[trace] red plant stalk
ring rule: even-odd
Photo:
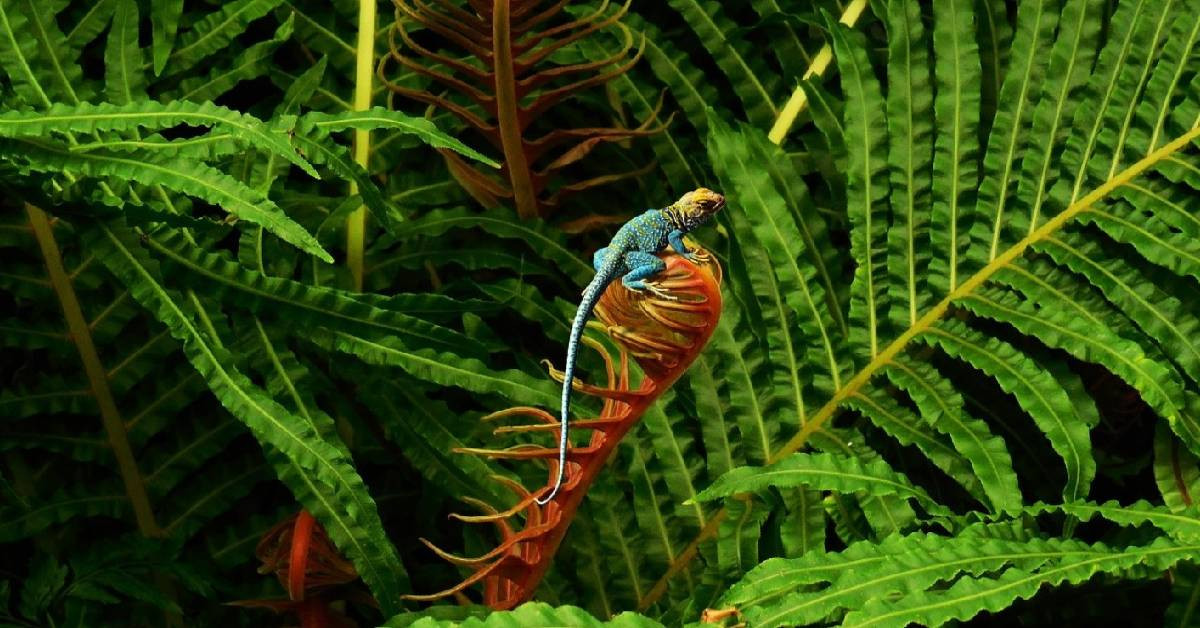
[[[557,469],[557,449],[532,445],[520,445],[501,450],[466,448],[455,451],[502,459],[546,459],[550,481],[533,493],[506,477],[494,476],[520,498],[516,504],[500,512],[482,500],[466,499],[486,513],[477,516],[451,515],[468,523],[493,523],[502,537],[496,549],[476,558],[455,556],[422,539],[434,552],[452,563],[472,568],[475,572],[453,587],[430,595],[409,595],[409,599],[428,601],[454,595],[477,583],[482,583],[484,603],[498,611],[512,608],[532,598],[587,491],[623,437],[650,407],[686,370],[703,349],[718,324],[722,306],[720,265],[701,250],[701,262],[696,265],[675,254],[661,254],[667,266],[659,283],[672,298],[631,291],[614,281],[596,307],[595,315],[607,335],[614,341],[620,353],[617,367],[601,343],[587,338],[584,342],[602,354],[606,365],[608,385],[600,388],[574,381],[574,391],[604,399],[603,409],[597,418],[572,421],[571,428],[592,430],[590,441],[585,446],[570,446],[567,455],[567,480],[553,500],[541,507],[534,500],[550,492]],[[558,440],[559,420],[547,411],[531,407],[515,407],[488,415],[484,421],[520,415],[536,418],[535,424],[500,427],[494,433],[550,432]],[[629,362],[631,354],[644,374],[638,387],[631,390]],[[513,521],[522,511],[525,515],[522,528],[514,530]],[[563,373],[550,366],[550,375],[561,383]]]
[[[288,592],[288,599],[267,599],[235,601],[229,604],[244,607],[267,608],[277,612],[291,612],[299,618],[301,628],[330,628],[347,627],[355,625],[329,606],[337,598],[328,594],[333,587],[355,581],[358,577],[351,563],[341,556],[323,528],[308,511],[303,510],[277,524],[264,534],[256,548],[256,555],[262,563],[258,571],[264,574],[273,572]]]

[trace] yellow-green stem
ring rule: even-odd
[[[143,479],[138,469],[123,421],[110,388],[106,370],[101,361],[69,276],[65,269],[47,213],[31,204],[25,204],[31,226],[44,258],[51,284],[60,302],[71,338],[77,348],[93,395],[97,403],[110,446],[116,458],[127,496],[131,503],[140,532],[147,537],[162,536],[162,531],[155,519]]]
[[[812,435],[821,430],[844,401],[852,397],[885,367],[919,335],[929,329],[947,313],[953,303],[970,295],[998,272],[1013,263],[1035,244],[1052,236],[1077,216],[1086,211],[1144,172],[1200,138],[1200,117],[1197,125],[1171,142],[1156,150],[1099,186],[992,260],[929,310],[915,323],[880,352],[853,377],[845,383],[781,449],[770,456],[767,463],[772,464],[805,447]],[[694,556],[700,544],[715,536],[718,530],[713,522],[724,518],[728,512],[723,508],[715,514],[683,553],[672,562],[667,571],[639,603],[639,609],[645,609],[654,604],[666,590],[669,579],[683,570]]]
[[[769,140],[778,145],[782,143],[795,120],[807,105],[807,94],[798,84],[767,135]],[[832,61],[832,51],[830,46],[827,42],[813,59],[803,77],[804,81],[814,76],[821,76]],[[853,26],[867,6],[867,0],[852,0],[845,9],[839,21],[848,26]]]
[[[376,0],[360,0],[359,5],[355,84],[353,107],[355,111],[364,111],[370,108],[373,82],[374,54],[374,39],[376,19]],[[362,291],[364,270],[364,251],[366,224],[366,208],[361,206],[348,217],[346,226],[347,248],[347,262],[356,290]],[[367,169],[370,151],[370,136],[368,130],[354,129],[353,157],[356,163]],[[358,194],[357,185],[351,181],[350,195]]]

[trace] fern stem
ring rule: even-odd
[[[140,532],[146,537],[162,537],[162,530],[155,519],[143,479],[138,469],[123,421],[110,388],[106,370],[101,361],[69,276],[66,271],[47,214],[39,208],[27,203],[26,208],[30,223],[44,259],[52,286],[61,304],[71,337],[78,350],[111,447],[116,458],[127,496],[131,503]]]
[[[376,18],[376,0],[360,0],[359,5],[355,85],[353,108],[356,112],[370,109],[372,92],[374,60],[374,41]],[[346,227],[347,249],[347,261],[356,291],[362,291],[364,275],[364,249],[366,225],[366,206],[361,206],[347,217]],[[354,129],[353,156],[355,162],[366,169],[369,161],[370,147],[370,130]],[[357,185],[351,181],[349,191],[351,196],[358,193]]]
[[[1104,183],[995,258],[940,301],[884,349],[838,391],[781,450],[771,457],[770,463],[774,463],[804,446],[811,435],[822,427],[844,400],[852,396],[897,355],[917,336],[924,332],[944,316],[953,302],[965,298],[1000,270],[1008,266],[1039,241],[1049,238],[1071,220],[1152,166],[1200,137],[1199,125],[1140,160]]]
[[[802,86],[798,84],[767,135],[769,140],[776,144],[780,145],[798,116],[803,111],[807,104],[807,96]],[[810,64],[801,80],[806,80],[814,76],[822,76],[832,61],[833,57],[830,44],[825,43]],[[852,0],[846,7],[839,20],[843,24],[853,27],[867,6],[867,0]]]
[[[728,515],[728,509],[723,507],[713,515],[691,543],[673,560],[665,574],[659,579],[645,596],[639,600],[638,611],[643,613],[658,600],[666,591],[667,585],[671,578],[685,568],[688,563],[697,555],[701,543],[717,535],[720,525]]]
[[[527,158],[522,143],[515,79],[514,62],[512,50],[509,0],[495,0],[493,15],[493,40],[495,101],[502,148],[518,214],[523,219],[537,218],[537,206]]]
[[[844,401],[853,396],[876,374],[887,365],[919,335],[929,329],[948,312],[952,303],[968,296],[998,272],[1020,257],[1033,245],[1052,236],[1074,218],[1161,161],[1165,160],[1200,137],[1200,123],[1171,142],[1156,150],[1108,180],[1052,218],[1039,228],[992,260],[924,314],[920,319],[881,351],[823,405],[791,440],[768,459],[768,464],[773,464],[804,447],[811,436],[822,428]],[[710,523],[669,566],[667,571],[639,604],[639,609],[644,609],[654,604],[665,592],[668,580],[683,570],[696,553],[693,549],[716,534],[718,528],[711,523],[725,518],[727,511],[724,507],[710,518]]]

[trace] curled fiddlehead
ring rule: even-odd
[[[481,582],[484,602],[495,609],[509,609],[532,597],[586,492],[621,439],[647,410],[686,370],[702,350],[718,324],[722,306],[720,265],[702,251],[697,265],[673,254],[661,254],[667,265],[659,285],[666,290],[667,297],[628,290],[619,281],[610,285],[594,310],[598,324],[617,347],[619,355],[615,361],[601,343],[587,337],[585,343],[600,353],[606,366],[607,386],[588,385],[575,378],[575,391],[603,399],[602,409],[598,417],[572,421],[571,428],[592,430],[586,445],[569,447],[567,481],[549,503],[540,506],[536,500],[549,493],[557,470],[557,449],[528,444],[502,449],[463,448],[455,451],[499,459],[534,459],[548,461],[550,483],[533,491],[501,475],[494,478],[514,493],[518,501],[502,510],[480,500],[466,500],[484,513],[479,515],[451,515],[467,523],[492,523],[499,532],[500,542],[494,549],[478,557],[468,558],[451,554],[423,540],[439,556],[457,565],[468,567],[474,572],[457,585],[434,594],[408,596],[417,600],[433,600],[453,595]],[[506,409],[484,417],[487,421],[519,416],[534,418],[533,424],[499,426],[494,434],[546,432],[559,436],[559,420],[544,409],[523,406]],[[629,358],[634,359],[644,375],[635,389],[631,384]],[[561,383],[564,373],[550,366],[549,375]]]

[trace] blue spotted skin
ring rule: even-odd
[[[694,262],[696,258],[687,248],[682,239],[684,235],[703,223],[724,205],[724,197],[703,187],[684,195],[678,202],[662,209],[650,209],[626,222],[613,237],[609,245],[594,253],[593,264],[596,274],[584,290],[572,326],[568,345],[561,401],[559,451],[557,477],[552,491],[544,498],[536,499],[539,504],[546,504],[556,495],[562,483],[566,464],[570,399],[577,353],[583,330],[597,302],[611,282],[620,276],[624,287],[640,291],[654,288],[646,283],[665,268],[665,263],[655,255],[669,246],[678,254]]]

